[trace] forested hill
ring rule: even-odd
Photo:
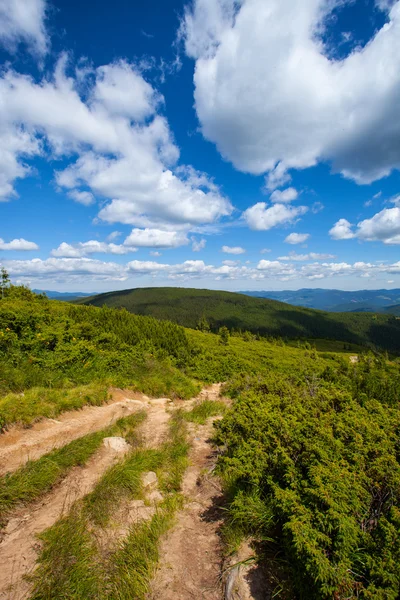
[[[324,339],[335,340],[374,347],[400,353],[400,320],[391,315],[363,313],[331,313],[289,305],[281,302],[229,292],[180,288],[138,288],[127,290],[111,292],[77,300],[81,304],[88,304],[97,306],[124,307],[130,312],[173,321],[187,327],[204,329],[209,326],[213,332],[225,325],[231,330],[249,331],[265,336],[277,336],[291,338]]]

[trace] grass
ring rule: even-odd
[[[187,465],[188,444],[186,438],[186,424],[181,411],[177,411],[171,418],[168,439],[158,450],[137,448],[119,464],[109,470],[98,483],[94,491],[81,501],[75,504],[70,514],[41,535],[44,545],[39,560],[38,568],[32,577],[33,589],[31,600],[48,600],[56,598],[62,600],[79,600],[88,599],[105,600],[111,598],[121,600],[144,600],[158,560],[158,548],[161,535],[167,531],[174,521],[175,512],[182,506],[183,498],[179,492],[182,477]],[[159,478],[159,488],[166,495],[151,520],[139,523],[131,527],[127,536],[117,547],[107,553],[101,552],[96,542],[96,530],[107,525],[110,516],[118,507],[123,499],[141,498],[141,474],[149,469],[157,471]]]
[[[0,527],[5,521],[8,512],[19,503],[25,503],[35,500],[47,492],[65,476],[72,467],[84,465],[99,447],[104,437],[119,435],[126,437],[132,436],[134,430],[146,417],[146,412],[139,412],[124,418],[120,419],[112,426],[100,431],[82,437],[68,444],[45,455],[36,461],[29,462],[12,474],[8,474],[0,478]]]
[[[217,401],[206,400],[196,403],[192,410],[185,412],[183,416],[185,420],[199,424],[204,425],[208,418],[224,414],[226,410],[226,406],[223,402]]]
[[[10,393],[0,399],[0,431],[5,429],[12,424],[20,424],[26,427],[32,425],[36,421],[43,417],[54,418],[63,412],[75,409],[79,409],[87,405],[99,406],[108,401],[109,395],[106,386],[99,384],[93,384],[66,389],[53,389],[39,387],[26,390],[24,393]]]

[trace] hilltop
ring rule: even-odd
[[[106,293],[74,301],[80,304],[124,308],[135,314],[151,316],[163,320],[170,320],[186,327],[203,329],[209,327],[211,331],[217,331],[222,325],[232,330],[248,331],[263,336],[284,337],[290,339],[317,339],[334,340],[345,343],[379,348],[394,352],[400,352],[400,322],[390,315],[365,313],[332,313],[290,305],[278,301],[247,296],[239,293],[171,287],[172,288],[138,288]]]

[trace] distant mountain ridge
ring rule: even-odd
[[[46,290],[33,289],[32,291],[37,294],[45,293],[48,298],[50,299],[63,300],[70,301],[77,298],[81,298],[91,296],[93,295],[93,293],[73,292],[60,292],[56,291]]]
[[[266,298],[283,302],[297,306],[322,310],[329,312],[379,312],[383,313],[390,312],[389,308],[400,303],[400,289],[386,290],[387,289],[373,290],[345,291],[333,289],[328,290],[319,288],[313,289],[304,288],[299,290],[271,291],[243,291],[242,293],[249,296],[262,298]]]
[[[400,354],[400,320],[394,315],[347,312],[337,313],[296,306],[274,300],[249,296],[244,294],[220,291],[170,287],[172,288],[140,288],[115,291],[75,300],[74,303],[123,308],[135,314],[152,316],[158,319],[169,320],[190,328],[203,328],[209,326],[212,331],[218,331],[220,327],[225,326],[232,330],[248,331],[264,336],[284,337],[290,339],[325,339],[389,350]]]

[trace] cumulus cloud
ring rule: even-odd
[[[350,222],[342,217],[330,230],[329,233],[332,239],[336,240],[351,239],[356,236],[352,230],[352,226]]]
[[[158,229],[139,229],[135,228],[124,242],[124,246],[132,247],[133,246],[142,247],[165,248],[174,248],[190,243],[185,233],[181,232],[160,230]]]
[[[88,258],[60,258],[52,257],[44,260],[38,258],[28,261],[17,260],[11,261],[4,261],[5,266],[12,277],[19,277],[21,281],[35,279],[50,279],[53,281],[70,282],[80,282],[83,276],[87,280],[114,281],[124,281],[127,277],[127,270],[125,266],[117,263],[109,262],[104,262]]]
[[[247,251],[244,248],[240,247],[232,247],[224,245],[222,248],[222,252],[230,254],[238,255],[243,254]]]
[[[290,252],[288,256],[277,257],[279,261],[289,261],[291,260],[301,262],[309,261],[314,260],[316,261],[321,260],[326,260],[336,258],[336,256],[331,254],[317,253],[313,252],[306,254],[298,254],[294,252]]]
[[[14,239],[10,242],[6,242],[0,237],[0,250],[11,251],[25,251],[38,250],[39,246],[34,242],[28,241],[22,238],[18,239]]]
[[[356,235],[359,239],[369,241],[380,241],[386,244],[400,244],[400,207],[394,207],[396,208],[385,209],[374,215],[371,219],[367,219],[360,222],[357,227]]]
[[[306,233],[307,234],[291,233],[285,238],[285,242],[293,245],[300,244],[305,242],[310,238],[310,234]]]
[[[276,190],[271,194],[270,198],[271,202],[278,203],[288,203],[298,198],[298,193],[296,189],[292,187],[282,190]]]
[[[85,191],[73,190],[68,193],[69,197],[77,202],[86,206],[88,206],[94,203],[95,199],[92,193]]]
[[[51,251],[52,256],[57,257],[78,258],[97,253],[106,253],[122,255],[131,252],[136,252],[138,249],[131,246],[118,245],[111,243],[100,242],[96,240],[91,240],[86,242],[82,242],[75,244],[69,244],[65,242],[61,243],[57,248]]]
[[[339,5],[340,1],[308,0],[195,0],[187,8],[180,29],[187,55],[195,60],[195,106],[204,137],[216,144],[220,153],[240,170],[256,174],[269,173],[267,184],[270,190],[287,184],[287,170],[311,167],[322,161],[330,161],[334,170],[361,184],[379,179],[400,168],[400,125],[398,100],[400,92],[400,1],[379,0],[381,8],[387,11],[388,21],[364,47],[356,47],[341,62],[330,58],[320,33],[327,27],[331,10]]]
[[[45,27],[45,22],[47,6],[46,0],[1,0],[0,5],[0,41],[8,50],[15,51],[18,44],[22,41],[29,45],[36,54],[43,55],[48,50],[49,40]]]
[[[179,227],[186,228],[212,223],[232,212],[232,206],[209,177],[189,166],[179,165],[179,150],[175,143],[166,118],[157,112],[163,103],[162,97],[144,78],[135,64],[121,61],[92,70],[75,72],[75,76],[67,76],[66,71],[72,68],[64,54],[59,61],[54,73],[38,81],[10,70],[3,71],[0,81],[0,196],[7,200],[14,192],[14,180],[30,174],[27,159],[40,154],[55,160],[78,155],[67,167],[54,173],[57,185],[76,201],[86,204],[92,204],[95,197],[102,200],[99,218],[112,224],[119,222],[139,227],[158,229]]]
[[[352,264],[344,262],[316,262],[300,265],[290,256],[290,261],[276,260],[260,260],[256,267],[242,265],[237,261],[225,261],[220,266],[208,264],[201,260],[187,260],[182,263],[174,264],[135,260],[122,264],[97,260],[85,257],[52,257],[47,259],[19,260],[4,261],[4,265],[12,276],[23,282],[34,279],[76,283],[84,277],[88,281],[124,281],[132,277],[147,277],[177,281],[189,281],[193,279],[220,280],[261,281],[265,280],[278,281],[293,281],[327,279],[345,277],[365,277],[366,273],[372,278],[386,278],[396,276],[400,277],[400,261],[390,264],[380,262],[368,263],[361,261]]]
[[[197,240],[196,238],[192,238],[192,251],[194,252],[198,252],[205,248],[206,244],[206,239],[202,238]]]
[[[274,227],[290,224],[294,222],[308,211],[308,207],[302,206],[296,207],[292,206],[288,206],[281,204],[275,204],[269,207],[264,202],[260,202],[249,208],[243,213],[243,217],[251,229],[256,230],[268,230]]]

